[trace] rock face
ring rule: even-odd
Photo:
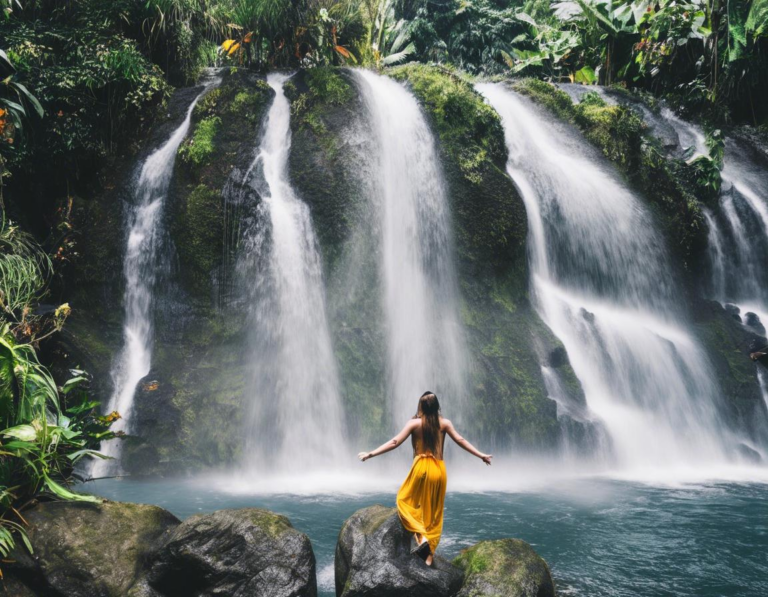
[[[335,555],[335,575],[336,593],[338,597],[449,597],[456,594],[462,583],[462,571],[444,560],[436,556],[434,567],[430,568],[417,556],[410,555],[411,536],[403,527],[395,509],[377,505],[359,510],[346,521],[340,532]]]
[[[533,549],[529,544],[517,539],[503,539],[492,541],[483,541],[464,551],[452,563],[464,570],[465,576],[464,584],[456,597],[554,597],[556,593],[548,565]]]
[[[315,597],[317,593],[315,559],[310,542],[306,535],[295,530],[287,518],[265,510],[255,509],[220,510],[212,514],[194,516],[186,520],[174,530],[169,540],[156,554],[149,573],[149,583],[167,597],[225,596],[236,597]]]
[[[23,597],[232,597],[316,597],[315,559],[308,537],[294,529],[286,518],[264,510],[251,509],[218,511],[212,514],[195,516],[182,523],[169,512],[154,506],[113,502],[97,504],[58,502],[42,504],[24,514],[29,523],[29,536],[34,549],[33,556],[20,547],[14,554],[15,563],[5,566],[7,594]]]
[[[31,594],[77,597],[154,597],[158,594],[147,585],[141,564],[169,535],[172,529],[179,524],[178,519],[168,512],[155,506],[108,502],[101,504],[57,502],[41,504],[24,515],[29,525],[29,537],[34,549],[34,555],[20,549],[15,550],[16,563],[9,567],[10,574],[30,588]]]

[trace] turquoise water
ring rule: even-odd
[[[589,596],[762,597],[768,594],[768,486],[759,484],[712,484],[673,488],[661,488],[626,482],[594,479],[573,481],[556,486],[550,491],[507,493],[449,493],[446,499],[444,536],[440,548],[443,556],[452,557],[465,547],[485,538],[517,537],[528,541],[548,561],[561,595]],[[337,535],[342,522],[357,509],[373,504],[394,505],[394,494],[296,496],[292,495],[234,495],[205,482],[103,480],[86,485],[87,490],[111,499],[155,504],[170,510],[180,518],[224,508],[263,507],[288,516],[295,527],[310,536],[317,557],[320,596],[333,596],[333,556]]]

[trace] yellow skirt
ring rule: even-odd
[[[397,507],[403,526],[410,532],[425,536],[429,542],[430,550],[434,554],[439,543],[442,531],[444,502],[447,480],[447,475],[444,461],[438,460],[431,455],[422,454],[415,457],[410,471],[397,495]]]

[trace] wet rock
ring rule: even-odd
[[[554,597],[556,592],[548,565],[526,542],[516,539],[503,539],[492,541],[483,541],[462,552],[453,562],[465,572],[464,584],[456,597]]]
[[[549,353],[548,365],[554,368],[558,368],[569,363],[567,352],[563,346],[558,346]]]
[[[175,529],[166,543],[156,552],[150,564],[149,584],[167,597],[253,597],[315,597],[317,593],[315,557],[308,537],[294,529],[287,518],[265,510],[247,508],[238,510],[222,510],[206,515],[197,515],[186,520]]]
[[[27,587],[32,594],[74,597],[159,597],[158,593],[147,585],[141,563],[168,537],[170,531],[180,522],[173,515],[159,507],[128,503],[106,502],[100,504],[61,502],[41,504],[23,514],[29,524],[28,534],[34,550],[33,556],[19,546],[14,554],[15,563],[8,566],[8,574]]]
[[[756,465],[761,464],[763,459],[759,452],[758,452],[749,446],[743,443],[738,443],[735,449],[737,455],[744,461],[750,464]]]
[[[762,335],[766,335],[766,329],[760,319],[758,315],[752,312],[746,312],[744,319],[744,323],[754,331]]]
[[[724,307],[725,311],[736,321],[741,322],[742,320],[740,314],[740,309],[738,306],[731,304],[725,304]]]
[[[4,597],[38,597],[36,593],[35,593],[24,584],[17,579],[11,577],[5,578],[0,582],[0,594]]]
[[[433,568],[428,567],[418,556],[410,555],[412,536],[403,527],[395,509],[377,505],[359,510],[345,522],[339,535],[335,558],[335,572],[336,594],[339,597],[449,597],[456,594],[462,583],[462,571],[437,555]]]

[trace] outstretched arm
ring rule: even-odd
[[[385,453],[393,450],[400,446],[411,434],[417,423],[420,423],[420,420],[413,419],[407,423],[405,427],[392,439],[374,450],[370,452],[360,452],[357,457],[363,462],[368,459]]]
[[[490,466],[491,464],[492,455],[482,453],[478,450],[467,440],[461,436],[450,421],[446,420],[446,433],[463,449],[475,456],[479,458],[488,465]]]

